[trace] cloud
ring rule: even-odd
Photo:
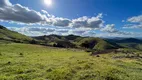
[[[65,27],[63,26],[68,26],[70,22],[70,20],[69,19],[61,18],[56,17],[56,19],[53,15],[47,14],[49,13],[44,10],[42,10],[43,14],[41,14],[41,13],[34,10],[30,9],[27,7],[25,7],[19,4],[16,4],[14,5],[9,2],[9,0],[0,0],[0,6],[1,4],[0,9],[0,20],[14,22],[20,23],[33,24],[37,23],[56,26],[61,26]]]
[[[135,28],[142,28],[142,15],[138,15],[140,16],[134,16],[130,18],[127,19],[127,22],[130,22],[128,24],[124,25],[123,29],[124,28],[132,28],[130,29]]]
[[[72,22],[71,26],[74,27],[80,27],[93,28],[99,28],[103,26],[104,21],[102,19],[102,14],[98,14],[98,16],[89,18],[86,16],[75,19],[72,20]]]
[[[10,0],[0,0],[0,7],[11,6],[12,4],[8,1]]]
[[[112,33],[111,34],[109,33],[99,33],[101,34],[96,34],[95,37],[102,37],[106,38],[111,37],[136,37],[136,35],[135,34],[131,35],[116,34]]]
[[[70,26],[68,25],[72,22],[68,19],[66,18],[60,18],[56,17],[58,18],[50,18],[51,21],[53,26],[63,26],[61,27]]]
[[[50,32],[54,32],[55,30],[56,29],[49,28],[37,27],[32,27],[27,29],[29,30],[27,31],[37,31],[45,33]]]
[[[44,10],[40,10],[45,14],[48,14],[48,12]]]
[[[45,10],[41,10],[41,12],[47,16],[49,18],[55,18],[55,16],[50,14]]]
[[[91,29],[83,28],[74,28],[70,29],[68,33],[71,34],[79,35],[82,36],[86,36],[84,34],[89,31],[91,31]]]
[[[125,22],[125,20],[122,20],[122,22]]]
[[[125,24],[123,28],[125,29],[129,28],[128,29],[138,28],[142,28],[142,24],[126,24],[126,26]]]
[[[23,34],[30,36],[37,36],[48,35],[52,34],[63,35],[67,35],[71,34],[83,36],[89,36],[87,35],[93,36],[90,34],[94,34],[90,32],[91,30],[92,29],[80,28],[71,28],[57,27],[40,27],[28,26],[30,27],[24,26],[26,27],[9,27],[7,28],[13,31],[16,31]]]
[[[36,11],[28,8],[28,7],[23,6],[19,4],[13,4],[8,1],[10,0],[1,0],[0,3],[1,7],[0,5],[0,20],[6,21],[10,21],[11,23],[26,24],[32,25],[34,24],[49,25],[54,26],[69,27],[73,27],[77,28],[78,27],[95,28],[99,28],[103,25],[102,14],[97,15],[99,16],[89,18],[89,17],[86,16],[71,20],[66,18],[59,17],[55,17],[55,16],[50,14],[46,11],[45,10],[41,10],[42,13]]]
[[[20,22],[27,23],[34,23],[41,22],[46,20],[46,16],[41,14],[42,13],[37,12],[33,10],[30,10],[30,9],[19,4],[13,5],[9,5],[10,2],[7,0],[6,1],[6,3],[5,0],[0,0],[5,3],[1,3],[0,4],[0,5],[4,5],[1,7],[0,8],[0,18],[1,20],[12,21]],[[10,6],[7,6],[8,5]]]
[[[41,13],[34,10],[32,10],[27,7],[25,7],[19,4],[12,5],[9,1],[10,0],[1,0],[0,6],[1,4],[2,6],[0,8],[0,18],[1,20],[10,21],[20,22],[29,24],[34,23],[38,23],[50,25],[55,26],[61,26],[63,27],[71,25],[73,27],[85,27],[94,28],[98,28],[102,25],[103,21],[100,19],[102,16],[102,14],[100,14],[96,17],[89,18],[87,17],[81,17],[77,19],[73,19],[71,22],[71,20],[66,18],[56,17],[52,15],[48,14],[48,12],[44,10],[42,10],[43,15],[42,13],[41,15]]]
[[[102,31],[114,34],[125,35],[132,35],[134,33],[122,31],[116,29],[114,24],[107,24],[106,27],[102,28],[101,31]]]
[[[89,28],[77,28],[61,27],[52,27],[48,26],[50,27],[43,26],[43,27],[26,26],[24,27],[9,27],[7,28],[13,31],[16,31],[20,33],[24,34],[28,36],[36,36],[49,35],[53,34],[62,35],[68,35],[72,34],[82,36],[98,37],[117,37],[115,36],[120,37],[136,37],[134,36],[141,34],[139,33],[126,32],[117,30],[109,29],[105,27],[104,31],[100,33],[97,33],[96,30],[93,30]],[[113,26],[111,23],[109,26]]]
[[[137,23],[142,23],[142,15],[138,15],[140,16],[135,16],[127,19],[128,22]]]
[[[56,29],[57,32],[62,33],[68,33],[69,31],[69,29],[63,29],[65,28],[61,29]]]
[[[0,21],[5,22],[3,21],[8,22],[12,24],[15,23],[22,25],[42,25],[46,27],[42,28],[44,27],[25,27],[12,29],[11,27],[12,30],[17,31],[23,34],[30,35],[46,35],[55,33],[56,34],[75,34],[85,36],[85,35],[90,36],[88,35],[92,36],[96,35],[95,31],[90,31],[93,30],[100,30],[106,32],[110,34],[120,34],[127,35],[131,33],[121,31],[116,29],[115,30],[114,24],[110,24],[104,25],[105,21],[101,18],[103,18],[103,14],[101,13],[96,16],[90,17],[85,16],[74,19],[70,19],[61,17],[57,17],[53,15],[48,13],[47,11],[43,10],[41,10],[41,12],[36,11],[28,8],[28,7],[23,6],[19,4],[13,4],[8,0],[0,0]],[[134,16],[136,17],[129,18],[128,21],[131,22],[138,22],[140,23],[142,21],[141,16]],[[48,26],[56,27],[56,29],[52,29],[47,27]],[[61,29],[57,29],[57,27],[64,27]],[[138,18],[140,19],[137,19]],[[68,29],[65,29],[66,28]]]
[[[26,27],[9,27],[7,28],[13,31],[16,31],[20,33],[24,34],[28,36],[38,36],[45,35],[49,35],[55,32],[57,30],[54,28],[41,27],[37,27],[29,26],[31,27],[24,26]]]
[[[101,30],[106,32],[113,33],[117,32],[117,31],[114,27],[116,26],[113,24],[107,24],[106,27],[102,28]]]

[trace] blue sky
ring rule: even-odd
[[[0,3],[0,14],[0,20],[1,20],[0,24],[5,26],[10,29],[29,36],[34,36],[45,35],[54,34],[65,35],[72,34],[84,36],[105,37],[142,37],[142,36],[137,36],[141,34],[142,22],[142,9],[141,5],[142,1],[140,0],[52,0],[52,5],[48,5],[44,3],[45,0],[5,0],[1,0]],[[47,1],[47,2],[50,0],[46,0]]]

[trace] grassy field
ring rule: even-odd
[[[47,47],[37,45],[23,44],[19,44],[13,43],[11,44],[0,44],[0,80],[142,80],[142,59],[140,58],[125,58],[125,56],[129,56],[128,55],[120,53],[116,54],[112,53],[108,54],[101,54],[100,57],[92,56],[89,55],[91,54],[80,50],[72,49],[63,49]]]

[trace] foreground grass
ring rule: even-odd
[[[47,47],[40,46],[36,45],[22,44],[0,44],[0,80],[142,80],[142,59],[140,58],[135,59],[125,58],[114,58],[117,56],[124,56],[126,55],[120,53],[118,54],[112,54],[114,53],[107,54],[103,54],[98,57],[88,55],[90,54],[83,51],[70,49],[63,49]]]

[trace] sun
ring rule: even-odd
[[[46,5],[51,6],[52,4],[52,0],[44,0],[44,2]]]

